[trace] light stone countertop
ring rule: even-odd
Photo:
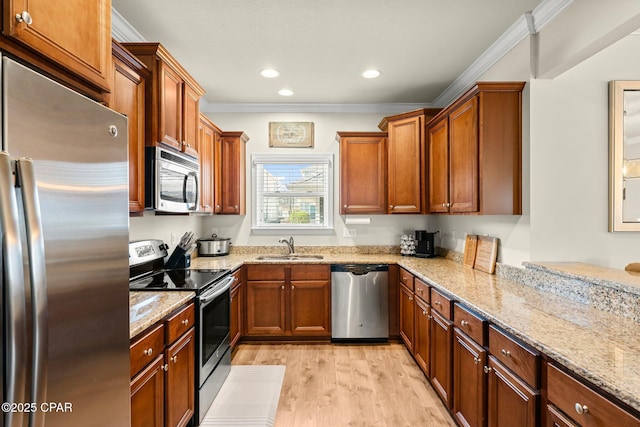
[[[195,296],[195,292],[185,291],[129,291],[130,318],[130,339],[134,337],[162,319],[179,307],[192,300]]]
[[[396,263],[523,341],[565,367],[590,381],[640,411],[640,325],[633,320],[597,309],[548,292],[544,292],[508,279],[467,268],[461,264],[445,258],[424,259],[388,254],[324,254],[323,260],[285,261],[266,261],[256,260],[257,254],[234,254],[222,257],[199,257],[192,260],[192,268],[224,268],[235,269],[246,263],[282,264],[295,263]],[[589,276],[590,270],[585,267],[583,276]]]

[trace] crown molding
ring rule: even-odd
[[[352,104],[330,103],[209,103],[201,97],[200,104],[200,111],[206,113],[371,113],[394,114],[424,108],[430,108],[431,104],[417,103],[373,103],[369,104],[365,103]]]
[[[536,7],[529,15],[524,14],[510,27],[448,87],[433,101],[433,105],[443,107],[450,104],[467,90],[490,68],[520,43],[532,34],[535,34],[575,0],[545,0]]]
[[[144,37],[114,8],[112,6],[112,37],[117,41],[122,43],[125,42],[142,42],[146,41]]]

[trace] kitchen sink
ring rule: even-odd
[[[290,261],[299,260],[323,259],[323,255],[299,254],[291,254],[289,255],[261,255],[256,258],[258,260],[292,260]]]

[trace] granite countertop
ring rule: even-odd
[[[395,263],[406,269],[533,347],[544,353],[551,359],[590,381],[640,411],[640,336],[637,322],[590,306],[501,277],[465,267],[458,262],[443,258],[424,259],[388,254],[355,254],[325,254],[322,260],[287,261],[257,260],[257,254],[238,254],[221,257],[200,257],[192,260],[192,268],[224,268],[235,269],[246,263],[276,264],[281,263]],[[575,274],[582,271],[584,276],[589,276],[591,269],[574,265],[569,269]],[[558,267],[539,264],[541,268],[553,270]]]
[[[145,330],[165,317],[177,308],[194,299],[195,292],[183,291],[160,292],[150,291],[129,291],[130,318],[130,338],[133,338]]]

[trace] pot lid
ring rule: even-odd
[[[220,237],[216,236],[218,235],[214,233],[210,238],[201,238],[197,240],[202,241],[226,241],[231,240],[230,238]]]

